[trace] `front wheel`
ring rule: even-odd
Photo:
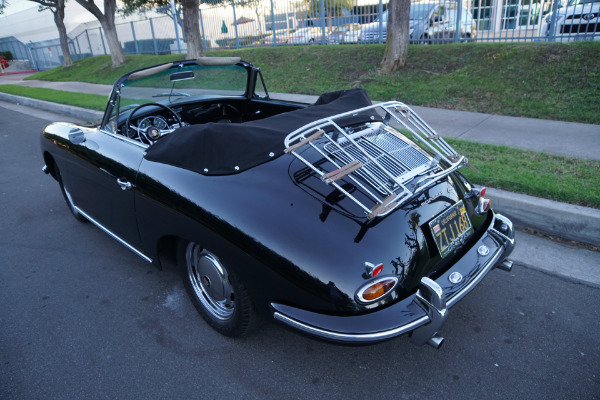
[[[181,242],[178,247],[178,262],[184,284],[193,304],[208,324],[221,334],[231,337],[245,336],[255,325],[257,317],[251,300],[244,286],[231,271],[228,271],[215,255],[193,242]]]

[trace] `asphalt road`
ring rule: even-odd
[[[266,323],[246,339],[234,340],[220,336],[205,324],[188,300],[177,272],[170,270],[161,271],[146,263],[90,224],[78,223],[68,212],[56,181],[40,172],[43,164],[39,149],[39,133],[47,121],[34,112],[22,113],[0,107],[0,393],[1,399],[192,399],[196,398],[277,399],[353,399],[358,398],[449,399],[600,399],[599,289],[516,264],[512,272],[492,271],[482,284],[450,311],[449,321],[441,332],[447,341],[440,350],[414,346],[404,337],[373,346],[347,347],[318,342],[293,333],[273,323]],[[542,256],[534,245],[531,260]]]

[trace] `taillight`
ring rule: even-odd
[[[370,303],[379,300],[387,294],[391,292],[396,285],[398,281],[397,277],[389,277],[382,277],[374,281],[372,281],[363,286],[357,291],[356,296],[357,300],[361,303]]]
[[[477,197],[481,197],[485,196],[486,190],[485,186],[481,188],[473,188],[468,192],[465,194],[465,198]]]
[[[491,200],[481,197],[480,196],[478,204],[476,208],[476,212],[481,215],[485,214],[491,207]]]

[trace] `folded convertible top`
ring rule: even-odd
[[[322,94],[312,106],[259,120],[242,123],[210,123],[187,126],[179,129],[161,139],[147,149],[145,159],[183,168],[206,175],[223,175],[239,173],[280,156],[285,152],[284,138],[290,133],[308,124],[317,120],[372,105],[372,103],[364,89],[353,89]]]

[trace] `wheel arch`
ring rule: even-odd
[[[58,181],[58,178],[56,170],[57,165],[56,164],[54,157],[48,151],[44,151],[43,154],[43,158],[45,165],[46,165],[48,174],[50,174],[54,179]]]

